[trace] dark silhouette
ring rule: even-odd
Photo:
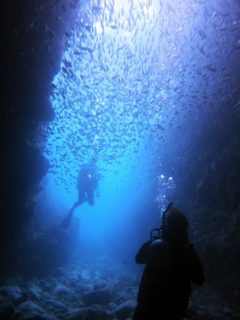
[[[153,239],[143,244],[136,256],[136,263],[146,264],[142,277],[139,289],[137,301],[137,306],[134,313],[133,320],[147,320],[151,319],[162,320],[180,320],[185,316],[188,308],[188,303],[191,292],[191,283],[201,286],[204,281],[203,267],[194,249],[193,245],[188,242],[188,222],[185,216],[173,207],[164,213],[162,220],[162,225],[160,229],[160,237],[157,239]]]
[[[64,219],[61,224],[61,227],[67,229],[69,226],[71,222],[73,216],[74,210],[84,202],[88,202],[92,207],[94,204],[94,194],[97,189],[98,192],[98,183],[100,178],[95,161],[92,161],[82,166],[77,179],[77,184],[76,186],[78,190],[78,201],[74,203],[74,204]]]

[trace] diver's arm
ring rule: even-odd
[[[148,259],[148,254],[150,246],[152,242],[152,240],[148,240],[150,241],[145,242],[141,247],[135,257],[135,262],[138,264],[146,264]]]

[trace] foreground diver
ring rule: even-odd
[[[69,226],[71,222],[73,215],[74,210],[84,202],[88,202],[89,205],[93,206],[94,204],[94,195],[95,191],[98,191],[98,184],[100,176],[97,169],[95,161],[92,160],[91,162],[82,166],[77,179],[77,184],[76,186],[78,190],[78,201],[74,203],[68,213],[63,220],[61,224],[61,228],[67,229]]]
[[[185,216],[170,204],[163,215],[159,238],[150,240],[143,245],[136,256],[136,263],[146,263],[139,289],[136,308],[133,316],[133,320],[178,320],[183,319],[187,312],[189,299],[191,292],[191,283],[201,286],[204,281],[203,267],[193,247],[188,240],[188,222]]]

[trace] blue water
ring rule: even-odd
[[[234,28],[240,25],[237,13],[237,3],[224,1],[179,1],[121,0],[109,1],[96,1],[76,2],[76,17],[72,24],[72,31],[63,37],[64,44],[59,69],[52,82],[51,104],[55,114],[54,120],[43,126],[44,137],[41,142],[41,148],[50,165],[49,172],[42,182],[42,192],[38,195],[39,209],[39,219],[50,224],[52,219],[60,222],[77,199],[76,180],[80,167],[94,157],[101,175],[100,186],[100,196],[92,207],[85,203],[75,210],[73,225],[79,225],[79,236],[82,243],[87,239],[90,246],[98,246],[110,243],[116,234],[122,239],[124,232],[134,232],[140,214],[150,214],[139,209],[150,203],[157,208],[143,232],[145,237],[150,225],[160,221],[161,213],[165,206],[176,197],[181,178],[185,173],[181,171],[181,163],[184,159],[195,138],[199,137],[206,121],[213,119],[232,92],[231,84],[239,77],[233,74],[233,66],[225,61],[230,58],[234,59],[239,48],[239,40]]]
[[[49,98],[54,117],[37,125],[30,115],[45,115],[46,110],[37,110],[36,104],[24,117],[24,105],[29,106],[39,95],[28,95],[28,83],[13,90],[18,95],[8,98],[6,122],[9,141],[13,149],[5,142],[3,153],[6,161],[21,152],[18,161],[11,160],[4,176],[11,172],[6,185],[6,210],[3,221],[6,244],[2,261],[7,273],[15,272],[12,278],[0,278],[0,319],[8,313],[8,319],[104,319],[124,319],[117,315],[120,306],[129,308],[128,320],[135,306],[143,265],[137,265],[134,258],[140,247],[150,236],[150,230],[160,226],[162,213],[170,201],[187,216],[190,226],[190,239],[206,262],[207,287],[192,294],[193,315],[187,318],[227,318],[232,312],[232,318],[240,319],[218,295],[221,291],[225,297],[239,303],[238,271],[236,249],[239,242],[237,226],[239,214],[237,164],[238,166],[240,103],[239,95],[240,73],[240,0],[56,0],[24,4],[19,19],[15,5],[7,4],[10,21],[6,25],[10,33],[6,49],[24,48],[15,54],[11,53],[9,62],[17,58],[7,71],[9,83],[6,87],[7,96],[12,93],[12,87],[22,79],[34,79],[45,88],[44,70],[27,70],[26,66],[40,65],[46,49],[54,62],[48,61],[51,70],[59,62],[58,69],[52,79],[52,89]],[[99,196],[95,195],[95,203],[92,207],[86,202],[75,209],[69,229],[61,228],[62,221],[78,198],[77,179],[81,167],[94,158],[101,177],[99,183]],[[43,170],[44,164],[38,155],[39,149],[50,167],[38,186],[33,185]],[[19,95],[25,99],[19,101],[19,111],[15,110]],[[15,195],[16,205],[8,205]],[[22,205],[29,192],[24,211]],[[34,40],[35,34],[45,41]],[[39,53],[34,52],[39,41]],[[34,135],[31,130],[39,125]],[[88,301],[89,295],[93,294],[92,301]],[[100,316],[103,311],[109,315]],[[17,190],[22,184],[23,190]],[[13,129],[15,122],[19,124]]]

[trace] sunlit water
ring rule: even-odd
[[[50,164],[49,173],[42,182],[43,190],[41,207],[43,212],[46,207],[61,220],[77,198],[76,178],[82,165],[94,157],[102,177],[100,181],[100,196],[92,207],[85,203],[75,211],[75,218],[79,221],[81,238],[99,245],[114,239],[114,235],[124,234],[124,230],[132,231],[133,219],[136,219],[138,210],[148,200],[155,201],[160,210],[156,218],[160,220],[160,212],[168,202],[173,199],[177,188],[176,175],[180,176],[185,173],[178,172],[178,163],[184,156],[184,150],[194,136],[200,134],[201,123],[215,115],[220,109],[234,94],[231,85],[238,80],[239,75],[234,74],[234,68],[226,61],[235,59],[240,46],[239,39],[236,31],[240,24],[237,3],[220,0],[212,1],[150,1],[145,0],[121,1],[104,1],[90,1],[76,5],[78,15],[71,33],[67,35],[67,46],[62,55],[60,70],[53,79],[53,91],[50,98],[56,117],[42,129],[46,133],[42,143],[43,152]],[[153,186],[156,190],[154,196],[150,194]]]
[[[116,313],[121,303],[133,302],[129,314],[134,310],[142,267],[135,264],[134,257],[141,244],[149,238],[151,228],[159,226],[162,213],[167,204],[172,200],[178,209],[177,198],[183,204],[192,200],[182,187],[182,180],[188,173],[188,164],[192,166],[190,172],[197,176],[194,186],[202,186],[201,174],[195,172],[196,152],[192,155],[196,142],[213,122],[221,125],[221,118],[227,108],[239,119],[240,115],[239,89],[240,77],[239,55],[240,51],[240,9],[238,0],[109,0],[83,1],[71,0],[60,6],[74,11],[75,20],[71,32],[67,31],[63,36],[63,51],[55,54],[62,58],[58,71],[52,81],[52,93],[49,98],[55,115],[53,120],[41,125],[35,143],[49,162],[49,170],[40,183],[40,191],[32,190],[25,207],[29,209],[34,208],[33,217],[23,231],[23,236],[16,251],[16,267],[20,274],[13,279],[3,279],[2,295],[14,300],[14,307],[4,306],[16,318],[29,317],[28,311],[42,315],[46,311],[50,316],[45,319],[74,319],[87,318],[89,306],[98,313],[99,304],[105,312]],[[76,209],[70,227],[66,230],[61,227],[61,222],[77,199],[76,180],[82,165],[87,163],[94,157],[101,177],[99,183],[100,196],[96,197],[94,206],[84,203]],[[225,305],[216,294],[204,288],[201,299],[196,299],[200,314],[205,310],[210,313],[222,311]],[[102,288],[108,296],[105,302],[86,301],[88,294],[94,293]],[[78,310],[86,312],[85,316],[71,317]],[[208,145],[200,159],[208,158]],[[214,168],[214,158],[209,165]],[[219,238],[219,247],[224,246]]]

